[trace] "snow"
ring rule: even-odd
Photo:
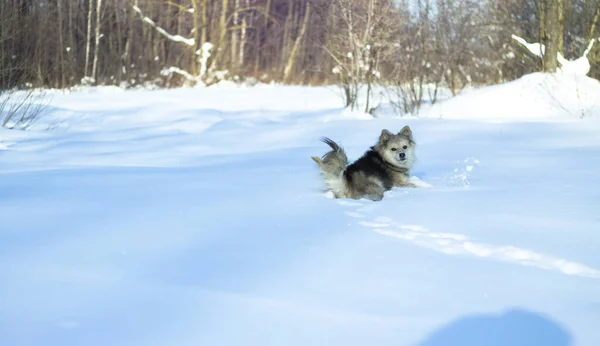
[[[373,118],[341,110],[338,88],[261,85],[250,88],[224,84],[216,87],[125,91],[115,88],[86,88],[68,93],[52,91],[47,115],[28,132],[0,129],[0,345],[92,346],[119,345],[224,345],[599,346],[598,322],[600,318],[600,191],[597,186],[600,151],[600,123],[597,97],[586,101],[591,110],[582,118],[566,84],[537,73],[507,84],[474,90],[430,108],[422,118],[380,114]],[[416,137],[418,160],[411,179],[423,188],[389,190],[382,202],[328,199],[311,156],[323,154],[328,148],[317,139],[325,135],[341,143],[353,160],[375,142],[382,128],[397,130],[408,124]],[[598,86],[587,79],[577,79],[580,94],[591,95]],[[541,90],[543,82],[554,95],[554,99]]]
[[[161,70],[160,73],[163,76],[170,76],[174,74],[179,74],[183,76],[188,80],[196,80],[196,78],[192,75],[186,71],[179,68],[178,67],[170,66],[171,67],[166,67]]]
[[[542,58],[545,51],[545,46],[542,44],[535,42],[537,43],[529,43],[524,39],[518,36],[513,34],[514,35],[511,35],[512,38],[523,46],[530,52],[536,56],[540,58]],[[559,52],[557,56],[562,56]]]
[[[596,39],[592,39],[581,57],[576,59],[572,61],[565,61],[561,62],[562,66],[561,67],[562,72],[567,73],[574,75],[580,76],[584,76],[588,74],[590,70],[591,66],[589,60],[587,56],[593,47]]]
[[[210,58],[212,49],[215,48],[213,44],[209,42],[204,42],[201,47],[202,48],[195,53],[199,56],[198,60],[200,64],[200,75],[201,77],[206,75],[208,66],[208,59]]]
[[[600,92],[600,83],[596,80],[589,77],[567,72],[558,72],[554,74],[535,73],[507,83],[489,87],[470,90],[444,102],[437,103],[432,106],[423,108],[420,113],[422,117],[441,119],[481,119],[497,121],[510,121],[519,120],[536,121],[561,120],[567,118],[575,118],[596,117],[600,116],[599,98]]]

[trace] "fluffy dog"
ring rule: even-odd
[[[415,160],[415,142],[410,128],[406,125],[399,133],[394,134],[385,129],[381,133],[378,142],[360,158],[349,165],[345,151],[331,139],[325,137],[321,140],[333,149],[326,153],[322,158],[312,157],[322,170],[321,174],[329,190],[331,190],[336,198],[349,198],[356,199],[365,198],[375,201],[383,200],[384,192],[396,187],[417,187],[409,181],[411,169]]]

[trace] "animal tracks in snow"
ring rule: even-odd
[[[600,279],[600,271],[594,269],[578,263],[559,258],[512,246],[493,245],[475,241],[462,234],[433,232],[421,226],[399,224],[390,219],[384,218],[378,218],[373,222],[359,222],[364,226],[372,229],[382,235],[407,241],[419,246],[450,255],[464,255],[495,260],[540,268],[547,270],[557,271],[567,275],[572,275]]]
[[[467,187],[471,186],[471,176],[473,171],[475,167],[479,166],[480,162],[477,158],[469,157],[461,162],[461,167],[454,168],[454,175],[448,178],[452,185]]]
[[[558,272],[568,275],[600,279],[600,271],[579,263],[525,249],[507,245],[499,245],[489,244],[470,239],[468,236],[454,233],[434,232],[422,226],[401,224],[390,218],[379,217],[371,221],[361,220],[359,224],[372,230],[381,235],[409,242],[415,245],[449,255],[468,256],[510,263]],[[358,219],[367,219],[369,205],[364,205],[360,203],[339,200],[340,204],[346,206],[361,206],[357,210],[345,212],[348,216]]]

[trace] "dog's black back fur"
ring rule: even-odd
[[[380,154],[372,148],[363,155],[363,156],[348,166],[344,172],[344,175],[348,182],[352,182],[352,178],[355,173],[363,172],[367,175],[377,176],[382,182],[385,189],[388,190],[392,188],[394,184],[393,176]]]

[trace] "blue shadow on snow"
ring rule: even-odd
[[[456,320],[436,331],[417,346],[568,346],[572,344],[571,335],[562,327],[555,322],[542,315],[521,309],[512,309],[500,315],[475,315]]]

